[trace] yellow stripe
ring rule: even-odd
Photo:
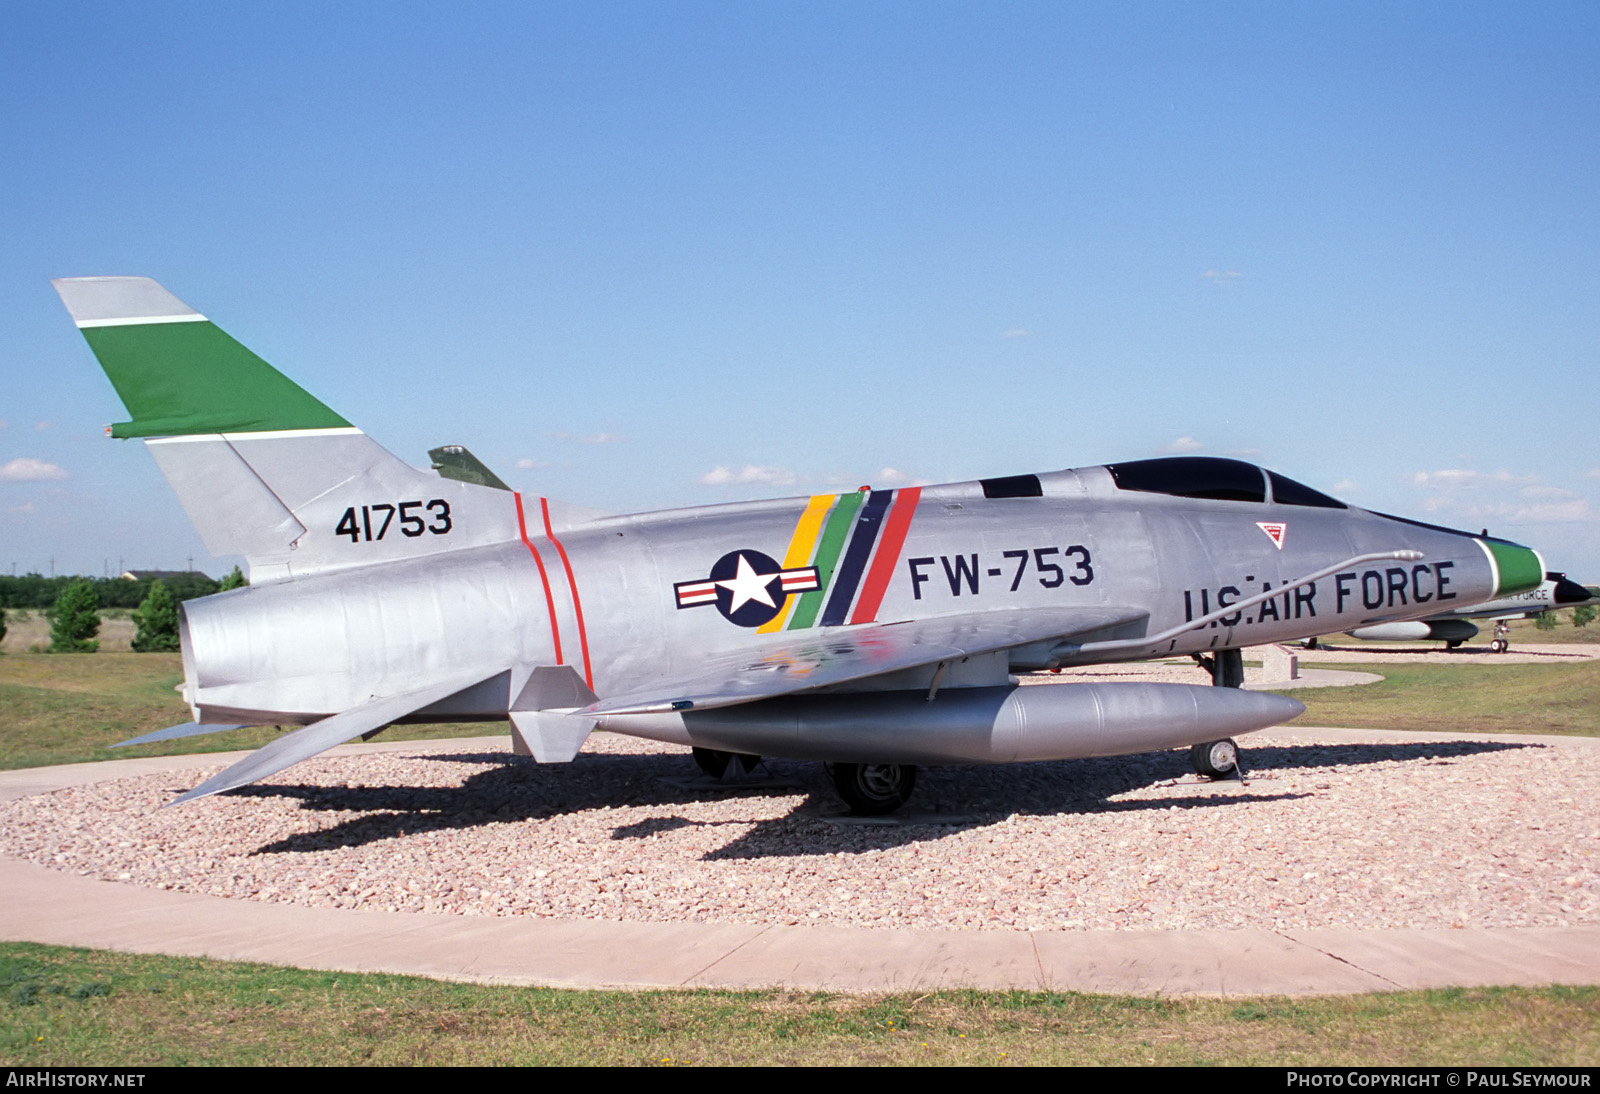
[[[837,495],[817,495],[811,497],[797,524],[783,561],[784,569],[802,567],[809,563],[822,529],[825,516],[835,500]],[[773,633],[782,628],[800,594],[792,594],[786,598],[779,614],[757,629],[757,633]]]

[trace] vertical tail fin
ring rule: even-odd
[[[352,425],[150,278],[134,277],[58,279],[52,282],[133,419],[110,427],[112,436],[121,438],[194,435],[310,429],[348,428]]]
[[[109,428],[112,437],[143,438],[212,554],[245,556],[253,585],[320,570],[354,566],[517,538],[514,503],[505,488],[444,479],[404,465],[338,414],[151,279],[139,277],[58,278],[53,284],[132,418]]]

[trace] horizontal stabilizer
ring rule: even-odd
[[[107,747],[117,748],[225,732],[248,727],[244,724],[219,724],[213,725],[190,722],[177,725],[118,742]]]
[[[1098,608],[1043,608],[972,613],[901,622],[824,630],[817,637],[787,638],[756,649],[738,650],[701,659],[691,674],[655,682],[585,707],[582,713],[594,715],[647,714],[731,706],[1011,648],[1096,633],[1144,619],[1148,614],[1137,609]]]
[[[374,698],[363,704],[319,721],[277,739],[169,803],[173,805],[240,787],[267,777],[362,734],[388,725],[424,707],[449,697],[498,673],[476,671],[393,696]]]

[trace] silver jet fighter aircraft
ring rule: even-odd
[[[1596,599],[1588,590],[1560,573],[1549,572],[1537,587],[1480,604],[1464,606],[1416,620],[1375,624],[1347,631],[1351,637],[1369,641],[1441,640],[1447,643],[1447,647],[1454,650],[1479,633],[1479,628],[1469,620],[1495,620],[1536,617],[1543,612],[1582,605]],[[1494,652],[1503,652],[1510,647],[1508,639],[1496,637],[1490,645]]]
[[[907,801],[918,764],[995,763],[1114,755],[1189,746],[1198,769],[1218,775],[1235,766],[1233,736],[1293,718],[1304,708],[1292,698],[1243,691],[1240,647],[1431,615],[1454,603],[1474,604],[1539,586],[1545,567],[1534,551],[1508,542],[1363,511],[1247,462],[1199,457],[1147,460],[924,487],[872,490],[620,516],[598,515],[511,490],[462,448],[435,449],[432,470],[412,469],[149,278],[60,279],[55,286],[132,417],[109,433],[143,439],[213,554],[245,557],[250,587],[184,603],[181,624],[186,697],[196,722],[139,739],[189,735],[241,724],[303,725],[176,799],[182,801],[258,781],[337,744],[397,722],[508,718],[516,750],[545,762],[568,762],[595,729],[691,745],[708,771],[763,755],[828,762],[839,792],[856,811],[887,812]],[[1122,682],[1019,688],[1015,672],[1176,655],[1203,657],[1219,687]]]

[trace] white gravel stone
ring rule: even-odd
[[[165,810],[157,807],[204,774],[165,774],[76,787],[0,805],[0,852],[71,872],[155,888],[306,905],[481,915],[766,924],[1015,929],[1569,926],[1600,923],[1600,776],[1589,750],[1486,740],[1290,738],[1267,731],[1244,739],[1248,781],[1209,783],[1191,774],[1185,752],[1016,766],[926,768],[920,774],[911,823],[847,824],[820,765],[769,761],[749,783],[703,788],[685,749],[598,735],[572,765],[540,767],[488,738],[443,753],[424,750],[313,759],[255,787]]]

